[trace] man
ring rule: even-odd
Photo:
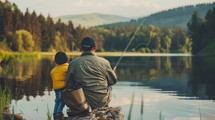
[[[66,79],[66,86],[70,88],[76,88],[81,86],[83,89],[86,98],[92,109],[100,108],[103,107],[108,106],[109,103],[111,99],[111,91],[110,86],[114,85],[118,80],[116,75],[114,71],[111,67],[109,61],[103,58],[99,57],[95,55],[96,46],[94,38],[90,36],[89,36],[82,38],[81,46],[83,50],[81,56],[75,59],[69,63],[69,66]]]

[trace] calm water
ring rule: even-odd
[[[215,120],[215,81],[214,77],[215,71],[215,57],[202,57],[180,56],[143,56],[133,57],[124,57],[119,65],[117,69],[117,74],[120,80],[113,88],[113,97],[111,102],[111,106],[120,106],[124,114],[125,120],[129,119],[134,120],[200,120],[200,115],[203,120]],[[14,107],[16,113],[20,113],[24,115],[27,120],[47,120],[47,115],[48,109],[52,112],[55,98],[54,93],[51,88],[52,83],[49,74],[50,70],[54,67],[53,57],[45,57],[39,60],[37,59],[17,59],[5,65],[0,65],[0,78],[1,86],[8,86],[12,91],[13,100],[11,102],[11,108]],[[112,65],[116,64],[118,57],[104,57],[110,61]],[[66,107],[63,112],[66,114]]]

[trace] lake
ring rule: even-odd
[[[131,56],[123,57],[116,71],[119,81],[117,84],[112,87],[113,96],[110,106],[120,106],[124,115],[125,120],[129,119],[132,120],[215,120],[215,69],[215,56],[207,57],[197,57],[186,55],[170,55],[164,56],[154,55],[147,56],[143,56]],[[26,120],[47,120],[47,113],[49,109],[52,113],[53,110],[55,95],[51,87],[52,85],[49,73],[54,66],[53,56],[44,56],[39,59],[34,59],[30,58],[22,59],[21,58],[14,60],[7,64],[0,65],[0,78],[1,88],[6,86],[11,89],[12,93],[11,109],[14,108],[14,112],[23,114]],[[104,57],[109,60],[112,66],[114,66],[120,57],[115,56],[110,57]],[[75,58],[75,56],[70,56],[71,60]],[[66,116],[66,106],[64,109],[64,113]]]

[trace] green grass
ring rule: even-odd
[[[9,108],[9,107],[11,100],[11,91],[7,88],[2,89],[0,86],[0,111],[1,115],[0,113],[0,118],[1,120],[3,116],[2,115],[4,114],[2,114],[4,110],[4,109]]]
[[[47,116],[47,120],[51,120],[52,116],[52,113],[51,113],[49,108],[47,104],[47,114],[46,112]]]
[[[13,59],[14,57],[11,52],[1,51],[0,52],[0,62],[4,62],[2,61],[7,62]]]
[[[15,60],[20,60],[18,61],[25,60],[40,59],[42,58],[42,53],[40,52],[12,52],[4,51],[0,50],[0,63],[3,64],[7,64]]]
[[[25,58],[41,58],[41,52],[15,52],[1,51],[0,49],[0,63],[2,60],[7,61],[14,59]]]

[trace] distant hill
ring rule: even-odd
[[[215,8],[215,1],[214,3],[200,4],[196,5],[192,5],[181,7],[176,8],[163,11],[152,14],[149,16],[138,18],[139,19],[134,18],[130,18],[121,16],[104,14],[96,13],[85,14],[77,15],[67,15],[53,18],[55,22],[60,18],[62,22],[68,23],[69,19],[73,22],[74,26],[78,26],[80,23],[80,25],[85,27],[94,26],[108,26],[115,25],[113,26],[122,25],[139,25],[143,20],[145,25],[151,24],[163,27],[170,27],[174,26],[178,27],[187,28],[187,24],[191,18],[194,11],[198,11],[201,16],[204,17],[209,9],[213,9],[214,6]]]
[[[118,26],[127,25],[140,25],[143,20],[145,25],[150,24],[151,24],[163,27],[173,27],[171,26],[181,27],[186,29],[187,28],[187,24],[192,17],[192,15],[194,11],[198,11],[201,16],[202,17],[204,18],[208,10],[210,9],[212,10],[214,6],[215,8],[215,3],[211,3],[207,4],[203,4],[193,5],[181,7],[176,8],[167,10],[152,14],[150,16],[142,17],[144,18],[134,19],[128,22],[123,22],[111,24],[108,25],[113,25],[115,26],[120,25]]]
[[[78,26],[80,24],[81,26],[85,26],[85,27],[101,25],[105,24],[109,24],[113,23],[129,21],[132,18],[125,17],[114,15],[103,14],[97,13],[91,13],[89,14],[73,15],[68,15],[57,17],[54,18],[55,23],[59,18],[60,18],[62,22],[68,23],[69,19],[70,20],[73,22],[74,26]]]

